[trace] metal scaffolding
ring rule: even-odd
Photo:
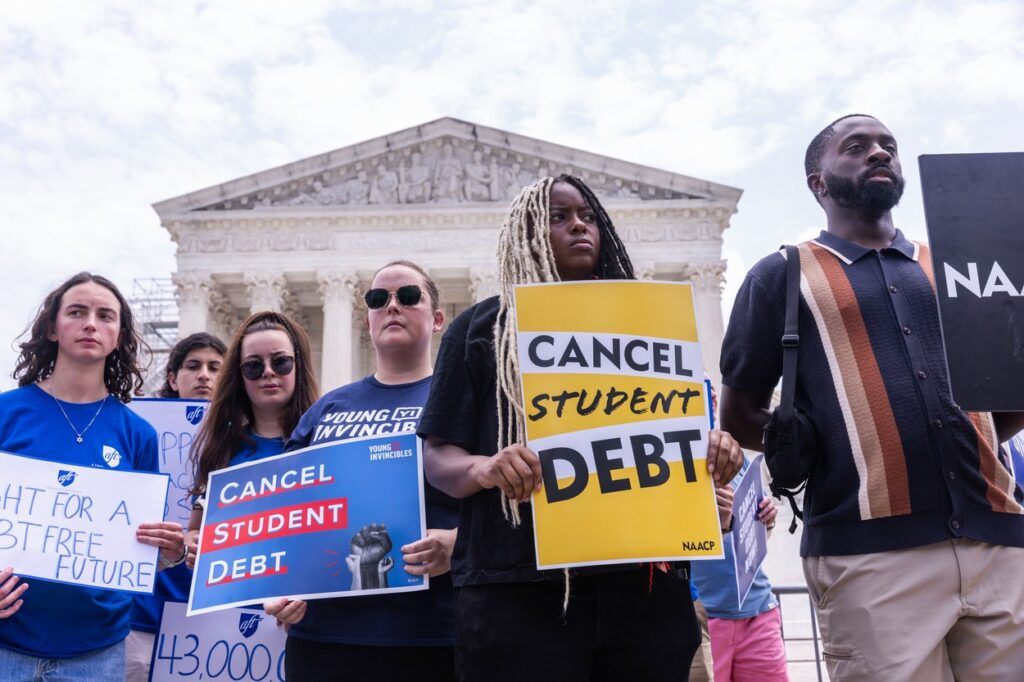
[[[178,312],[174,284],[170,278],[149,278],[134,280],[129,304],[134,314],[137,328],[149,348],[148,356],[141,358],[143,367],[148,367],[144,389],[147,395],[153,394],[162,384],[170,351],[178,340]]]

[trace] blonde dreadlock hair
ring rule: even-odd
[[[514,317],[514,286],[518,284],[554,282],[561,281],[550,241],[549,205],[551,188],[555,183],[564,182],[576,188],[593,211],[600,236],[600,250],[594,274],[598,279],[635,279],[632,264],[610,218],[596,196],[581,179],[567,174],[556,178],[546,177],[523,189],[513,201],[500,230],[498,241],[499,309],[494,328],[497,373],[496,382],[498,422],[498,451],[511,444],[526,442],[524,409],[520,381]],[[521,521],[518,503],[501,493],[503,515],[516,527]]]

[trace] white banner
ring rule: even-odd
[[[150,678],[152,682],[167,682],[186,679],[221,680],[251,680],[259,682],[284,682],[284,667],[286,631],[261,610],[238,608],[186,617],[187,604],[168,602],[164,606],[163,615],[154,648]]]
[[[153,426],[158,434],[160,471],[169,475],[170,481],[164,520],[177,522],[187,529],[191,510],[190,497],[188,493],[192,483],[192,472],[188,461],[193,440],[208,407],[206,401],[198,400],[137,398],[128,403],[129,407]]]
[[[0,452],[0,563],[14,567],[16,574],[60,582],[140,593],[152,593],[159,549],[136,541],[138,523],[158,521],[162,515],[168,484],[167,475],[76,466]]]

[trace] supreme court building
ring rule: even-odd
[[[639,278],[693,282],[705,368],[716,382],[723,327],[720,298],[723,281],[722,238],[742,192],[738,189],[450,118],[444,118],[160,202],[153,206],[177,246],[177,271],[173,276],[178,304],[179,338],[204,329],[229,340],[240,322],[251,312],[274,309],[294,316],[309,332],[323,392],[374,371],[374,356],[366,329],[361,297],[377,268],[390,261],[404,258],[420,264],[437,281],[448,321],[473,303],[497,293],[496,238],[511,199],[526,185],[543,176],[567,173],[580,176],[600,196],[627,247]]]

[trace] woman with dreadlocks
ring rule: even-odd
[[[515,337],[513,287],[518,284],[595,279],[634,279],[632,264],[610,219],[593,192],[577,177],[545,178],[526,188],[513,201],[498,238],[500,294],[469,308],[453,321],[441,342],[431,393],[417,430],[426,439],[425,468],[431,484],[462,501],[457,539],[451,563],[456,595],[456,647],[458,671],[464,682],[525,679],[569,681],[684,679],[701,637],[693,609],[685,567],[618,564],[577,569],[570,572],[536,570],[531,514],[521,508],[542,483],[539,457],[526,446]],[[707,466],[719,485],[727,483],[741,464],[741,450],[727,433],[711,432]]]

